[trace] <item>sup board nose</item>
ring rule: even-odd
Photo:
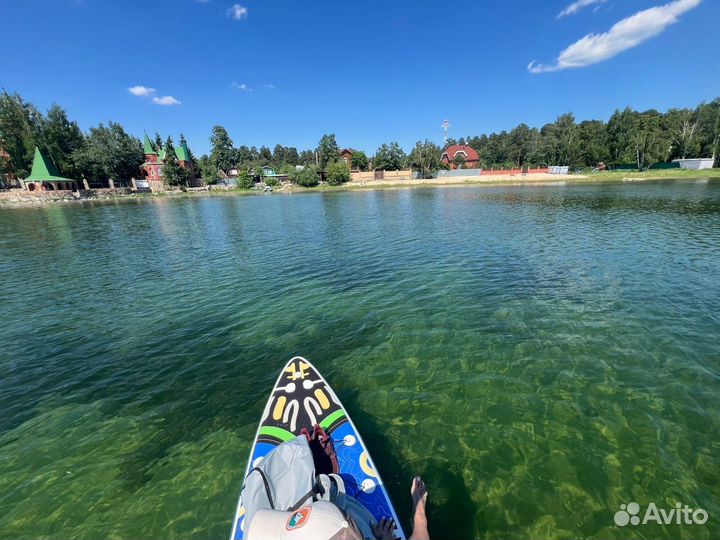
[[[396,534],[401,540],[405,537],[394,509],[379,474],[361,437],[342,404],[330,386],[311,362],[299,355],[290,359],[281,370],[263,411],[243,479],[252,467],[279,445],[296,437],[305,429],[310,433],[317,424],[333,439],[339,468],[339,474],[345,482],[347,495],[351,496],[366,508],[377,522],[386,517],[394,519],[397,526]],[[241,498],[238,502],[230,540],[243,540],[245,532],[243,528],[245,512]]]

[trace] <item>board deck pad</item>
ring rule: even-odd
[[[301,357],[294,357],[286,364],[277,380],[266,405],[255,438],[243,480],[247,475],[249,470],[278,445],[299,435],[303,428],[311,432],[314,425],[319,424],[333,440],[339,467],[339,473],[345,482],[346,493],[362,503],[378,521],[382,518],[393,518],[397,526],[396,536],[401,539],[405,537],[389,497],[367,449],[346,411],[332,389],[310,362]],[[240,498],[233,523],[231,540],[240,540],[244,538],[244,524],[245,510]]]

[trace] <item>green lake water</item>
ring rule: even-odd
[[[406,525],[410,514],[409,484],[416,473],[429,484],[432,538],[720,538],[720,182],[712,180],[593,186],[417,189],[384,191],[169,199],[55,205],[38,208],[0,208],[0,538],[224,539],[228,536],[252,438],[269,391],[282,365],[294,354],[310,358],[334,387],[363,435]],[[708,511],[707,524],[615,526],[613,516],[622,503],[671,507],[677,502]]]

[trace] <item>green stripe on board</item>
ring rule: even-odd
[[[262,426],[259,431],[259,436],[266,435],[274,437],[284,442],[288,441],[296,437],[295,435],[285,429],[273,426]]]
[[[328,428],[331,425],[338,419],[345,416],[345,411],[341,409],[336,411],[327,417],[322,421],[321,420],[320,426],[324,429]]]

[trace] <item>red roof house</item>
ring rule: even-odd
[[[442,162],[454,169],[459,168],[455,161],[459,155],[464,161],[462,168],[474,168],[479,167],[480,159],[476,151],[472,148],[466,145],[455,144],[444,150],[441,156]]]

